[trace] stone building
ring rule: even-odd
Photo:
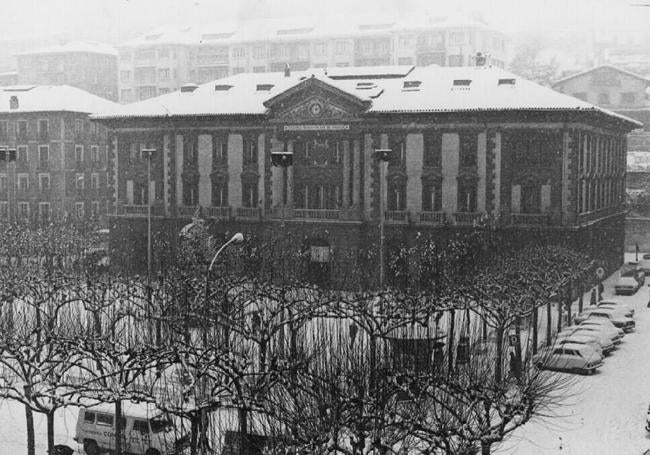
[[[46,223],[56,217],[93,218],[100,222],[106,222],[107,186],[106,128],[89,120],[89,113],[113,108],[114,103],[69,86],[21,86],[0,88],[0,148],[16,150],[16,162],[0,161],[0,221],[40,223]]]
[[[323,68],[388,65],[413,65],[470,66],[475,64],[477,51],[488,55],[492,65],[503,67],[507,59],[507,37],[478,19],[460,16],[433,17],[424,14],[416,17],[347,17],[343,15],[305,18],[251,19],[200,27],[161,28],[119,45],[119,74],[120,102],[125,103],[149,98],[177,90],[186,83],[201,83],[244,72],[282,72],[287,64],[295,71],[312,67]]]
[[[22,52],[16,55],[17,65],[17,78],[19,84],[52,85],[67,85],[79,88],[87,92],[116,102],[118,98],[117,75],[117,52],[115,48],[104,44],[93,42],[69,42],[64,44]]]
[[[333,250],[367,248],[376,236],[380,200],[385,200],[387,237],[409,241],[418,231],[448,235],[459,229],[471,229],[475,222],[490,214],[495,225],[512,233],[511,240],[543,231],[547,236],[567,238],[573,246],[604,257],[611,265],[622,260],[623,236],[626,134],[639,125],[632,120],[530,82],[496,67],[432,67],[370,67],[315,69],[304,72],[240,74],[201,86],[189,85],[177,92],[97,114],[96,120],[112,129],[111,175],[113,240],[140,259],[145,244],[147,203],[153,204],[155,230],[177,229],[201,206],[223,231],[243,230],[250,233],[266,225],[305,231],[308,245],[329,246]],[[385,180],[381,181],[376,149],[391,149]],[[150,183],[147,178],[147,163],[139,151],[144,148],[156,149]]]

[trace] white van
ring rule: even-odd
[[[168,455],[181,453],[188,437],[178,438],[171,419],[160,410],[151,404],[124,402],[122,406],[122,451],[140,455]],[[115,405],[106,403],[79,409],[74,440],[83,445],[84,450],[87,455],[98,455],[102,452],[115,449]]]

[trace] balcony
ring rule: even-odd
[[[297,219],[322,220],[340,220],[340,210],[336,209],[293,209],[293,217]]]
[[[260,207],[237,207],[235,210],[235,216],[237,219],[252,220],[262,220],[262,212]]]
[[[444,212],[434,211],[424,211],[419,213],[419,220],[420,224],[431,225],[440,225],[445,224],[446,220],[446,216]]]
[[[511,216],[511,224],[515,226],[525,226],[540,227],[544,227],[549,225],[549,214],[534,214],[512,213]]]
[[[384,221],[388,224],[409,224],[410,220],[409,212],[401,210],[388,210],[384,212]]]
[[[470,226],[475,224],[480,221],[484,214],[481,212],[457,212],[453,214],[455,221],[457,225],[466,225]]]
[[[232,210],[230,206],[224,206],[222,207],[206,207],[205,212],[207,217],[219,219],[230,219],[232,216]]]

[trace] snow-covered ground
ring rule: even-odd
[[[518,429],[511,438],[494,451],[499,454],[548,455],[552,454],[577,455],[641,454],[650,447],[650,433],[645,431],[646,415],[650,401],[650,308],[646,308],[650,288],[646,285],[633,296],[617,296],[635,309],[636,331],[626,335],[622,343],[605,361],[605,365],[593,376],[580,376],[574,387],[575,396],[568,398],[567,407],[558,410],[560,417],[534,421]],[[612,296],[615,275],[605,282],[605,297]],[[633,253],[625,259],[634,259]],[[650,283],[650,279],[646,279],[646,284]]]

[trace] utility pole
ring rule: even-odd
[[[379,282],[379,288],[383,289],[385,281],[385,254],[384,250],[385,236],[385,205],[386,203],[384,194],[385,194],[387,167],[391,157],[392,151],[391,149],[375,149],[375,157],[379,162],[380,171],[379,184],[379,227],[380,231],[379,254],[380,267]]]

